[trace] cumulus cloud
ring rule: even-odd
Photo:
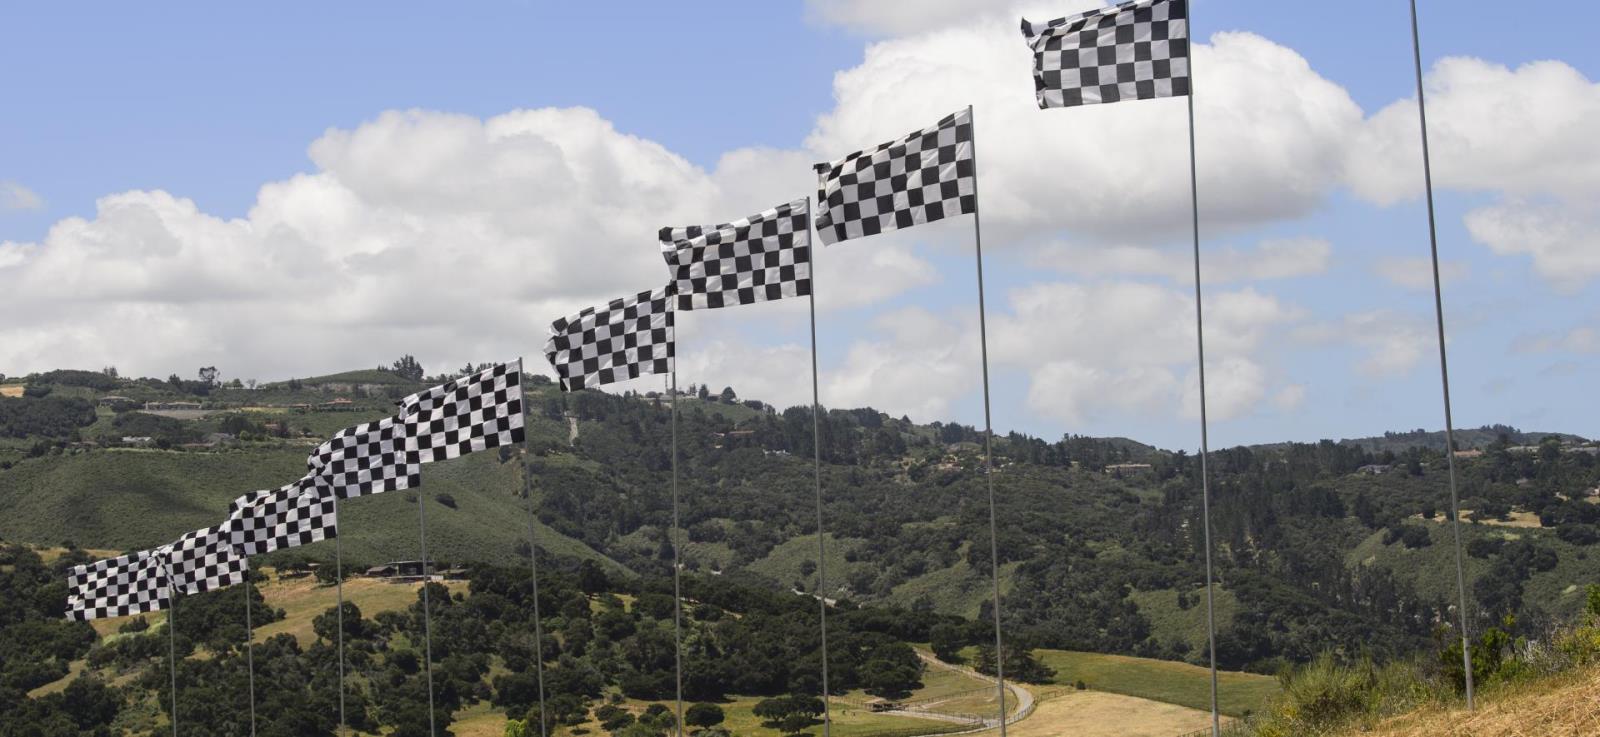
[[[7,211],[29,211],[42,209],[44,205],[43,199],[30,189],[14,181],[0,181],[0,212]]]
[[[1034,265],[1067,273],[1089,276],[1154,276],[1181,283],[1193,281],[1193,253],[1185,249],[1122,245],[1090,245],[1054,243],[1039,247],[1029,258]],[[1203,278],[1208,283],[1250,282],[1317,275],[1327,271],[1332,252],[1331,243],[1317,238],[1268,239],[1248,248],[1228,246],[1206,248],[1202,253]]]
[[[1600,208],[1591,201],[1582,203],[1540,204],[1513,201],[1503,204],[1475,209],[1466,215],[1466,225],[1472,237],[1500,255],[1527,255],[1531,260],[1534,271],[1562,292],[1577,292],[1600,275]]]
[[[1432,292],[1433,282],[1431,259],[1425,258],[1399,258],[1385,257],[1377,260],[1373,265],[1373,272],[1384,280],[1408,290]],[[1440,261],[1440,280],[1445,284],[1464,278],[1468,272],[1467,263],[1456,261]]]
[[[1593,131],[1600,126],[1600,86],[1569,65],[1558,61],[1538,61],[1514,69],[1475,58],[1452,57],[1438,61],[1425,77],[1433,170],[1436,186],[1503,192],[1520,196],[1550,194],[1563,197],[1600,196],[1600,147],[1594,146]],[[1422,195],[1421,148],[1415,99],[1392,103],[1371,117],[1359,130],[1351,150],[1345,176],[1358,195],[1383,205]]]
[[[984,224],[1000,243],[1026,239],[1031,233],[1067,231],[1075,241],[1140,244],[1188,234],[1190,201],[1185,101],[1175,99],[1041,112],[1033,101],[1029,54],[1014,23],[970,23],[869,45],[863,63],[835,76],[836,108],[821,117],[805,146],[825,158],[835,158],[927,125],[968,103],[975,106],[976,142]],[[1195,98],[1202,213],[1208,228],[1220,230],[1301,215],[1315,208],[1338,181],[1349,131],[1360,124],[1363,114],[1342,88],[1318,75],[1297,52],[1250,33],[1229,32],[1196,46],[1196,66],[1206,69],[1207,91]]]
[[[1437,348],[1436,336],[1430,323],[1414,317],[1387,310],[1372,310],[1348,315],[1339,320],[1315,323],[1299,327],[1293,334],[1302,341],[1314,344],[1346,344],[1355,346],[1364,352],[1353,365],[1357,372],[1370,378],[1386,378],[1406,374],[1415,368],[1423,358],[1432,354]]]

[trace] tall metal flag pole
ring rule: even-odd
[[[249,696],[250,736],[255,737],[257,729],[253,654],[253,634],[251,594],[252,590],[252,583],[250,575],[250,570],[247,564],[244,576],[244,588],[247,635],[246,643]]]
[[[1190,92],[1187,96],[1192,227],[1197,336],[1197,358],[1201,428],[1200,469],[1202,484],[1202,514],[1203,518],[1210,684],[1210,701],[1213,735],[1220,735],[1219,688],[1216,652],[1216,637],[1212,551],[1208,463],[1208,425],[1206,392],[1202,294],[1201,289],[1200,238],[1198,211],[1196,146],[1195,141],[1193,80],[1193,58],[1189,57]]]
[[[810,317],[811,360],[813,393],[813,428],[815,495],[815,506],[817,526],[818,563],[817,593],[819,604],[821,648],[821,682],[824,708],[823,737],[831,737],[831,719],[827,627],[827,599],[824,584],[826,572],[826,550],[823,523],[823,502],[821,482],[820,437],[820,417],[822,410],[820,403],[817,352],[815,305],[816,273],[813,248],[811,252],[813,259],[810,271],[811,287],[808,294]],[[807,231],[812,227],[811,196],[807,196]]]
[[[1006,734],[1007,703],[1003,661],[1004,655],[1001,627],[1001,594],[998,573],[998,548],[995,494],[993,476],[991,407],[987,350],[985,300],[981,240],[981,229],[977,193],[975,117],[973,109],[969,104],[967,111],[972,123],[973,197],[974,203],[973,216],[978,288],[978,302],[980,322],[980,344],[982,367],[985,425],[985,478],[987,483],[991,553],[991,568],[994,598],[993,616],[995,631],[995,658],[997,693],[999,712],[998,726],[1001,737]]]
[[[676,380],[676,366],[674,362],[670,375],[671,418],[672,522],[673,580],[675,605],[674,612],[675,666],[676,688],[675,696],[676,712],[676,732],[679,737],[683,736],[682,665],[682,653],[681,614],[682,606],[678,532],[679,520],[678,457],[677,431],[679,399]]]
[[[1474,679],[1468,627],[1467,605],[1460,530],[1460,510],[1455,461],[1455,447],[1443,310],[1431,168],[1416,0],[1410,0],[1410,11],[1417,96],[1423,158],[1438,346],[1447,440],[1446,454],[1451,502],[1454,550],[1459,602],[1458,608],[1468,710],[1475,709]]]
[[[339,734],[343,735],[347,730],[345,695],[345,656],[343,610],[344,600],[342,590],[342,545],[340,536],[335,536],[337,605],[336,610],[338,665]],[[338,496],[334,495],[333,507],[336,519],[338,514]]]
[[[531,433],[525,433],[522,464],[523,489],[528,503],[530,558],[535,636],[535,658],[539,704],[539,733],[541,737],[546,737],[546,723],[548,716],[546,702],[543,665],[542,630],[539,596],[536,526],[536,515],[534,505],[531,466]],[[525,396],[523,402],[524,428],[531,426],[531,413]],[[519,357],[518,366],[523,365]],[[522,377],[518,377],[520,385]]]
[[[425,657],[424,661],[429,699],[429,711],[430,735],[436,735],[434,708],[434,688],[431,669],[431,629],[429,597],[429,585],[431,578],[428,573],[429,565],[426,543],[425,502],[425,495],[420,492],[416,495],[419,514],[419,540],[421,551],[422,590],[424,609]]]
[[[169,588],[169,597],[167,626],[169,633],[169,654],[171,701],[172,706],[171,713],[172,731],[174,737],[178,736],[178,714],[176,676],[176,664],[175,647],[176,627],[175,614],[177,598]],[[167,573],[169,582],[174,580],[169,566]]]

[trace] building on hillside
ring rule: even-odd
[[[114,407],[120,404],[135,404],[135,400],[128,397],[113,395],[108,395],[97,399],[97,406],[104,407]]]
[[[408,560],[406,561],[393,561],[369,568],[364,575],[368,577],[379,578],[399,582],[411,582],[423,580],[438,580],[440,576],[436,572],[436,563],[431,561],[425,566],[421,560]]]
[[[1140,463],[1121,463],[1105,465],[1104,473],[1114,475],[1148,472],[1153,469],[1152,464]]]
[[[1468,459],[1481,457],[1484,453],[1481,449],[1470,449],[1466,450],[1456,450],[1453,455],[1457,458],[1461,458]]]
[[[119,439],[123,444],[143,447],[154,444],[154,438],[147,436],[124,436]]]
[[[1357,469],[1356,473],[1370,475],[1381,475],[1390,472],[1394,466],[1386,464],[1368,464]]]
[[[351,399],[343,397],[339,397],[330,401],[319,404],[318,409],[322,411],[350,411],[355,409],[354,403]]]
[[[1521,445],[1523,446],[1511,446],[1505,449],[1510,453],[1535,454],[1540,450],[1539,446]]]

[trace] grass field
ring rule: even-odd
[[[1095,691],[1072,691],[1062,693],[1038,703],[1032,715],[1009,726],[1006,733],[1011,737],[1171,737],[1206,728],[1210,725],[1210,710],[1205,711],[1118,694]],[[983,734],[995,734],[994,729]]]
[[[1203,652],[1209,643],[1206,616],[1205,593],[1203,589],[1188,594],[1190,605],[1186,610],[1177,606],[1177,589],[1161,589],[1149,591],[1135,591],[1128,596],[1138,607],[1140,612],[1151,622],[1153,638],[1164,644],[1175,640],[1188,644],[1191,653]],[[1237,608],[1237,599],[1232,592],[1217,585],[1215,592],[1216,623],[1219,631],[1230,626]]]
[[[294,635],[303,648],[314,641],[313,621],[315,617],[336,606],[337,593],[334,587],[319,585],[312,576],[290,579],[279,579],[274,576],[274,581],[260,587],[262,595],[268,605],[285,613],[285,619],[255,629],[255,640],[260,642],[281,633]],[[391,583],[375,579],[359,578],[345,581],[344,598],[361,609],[363,617],[370,618],[378,612],[402,610],[417,601],[420,583],[410,584]],[[467,583],[453,581],[444,583],[453,593],[466,591]]]
[[[1208,669],[1190,664],[1124,656],[1039,649],[1036,654],[1047,665],[1056,670],[1055,683],[1070,686],[1081,679],[1089,689],[1145,699],[1202,710],[1210,714],[1210,682]],[[1281,689],[1276,678],[1237,672],[1221,672],[1219,676],[1219,708],[1224,714],[1239,716],[1248,711],[1258,711]]]

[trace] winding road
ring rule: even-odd
[[[998,726],[999,718],[981,718],[975,721],[972,717],[927,711],[919,709],[888,710],[884,713],[973,726],[972,729],[962,732],[937,734],[969,734],[992,729]],[[1013,724],[1029,716],[1034,711],[1035,701],[1031,692],[1015,683],[1008,682],[1006,686],[1011,695],[1011,703],[1016,703],[1016,709],[1006,718],[1006,724]],[[916,654],[928,667],[959,673],[972,679],[993,685],[995,678],[981,674],[970,668],[946,663],[919,649]]]

